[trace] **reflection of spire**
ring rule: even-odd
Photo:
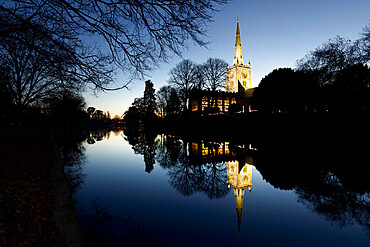
[[[244,196],[244,188],[234,188],[234,192],[236,207],[237,214],[238,230],[238,235],[240,236],[241,221],[242,215],[243,204]]]
[[[248,188],[249,191],[251,191],[252,185],[252,165],[246,164],[240,169],[238,160],[231,162],[227,162],[227,180],[228,186],[234,187],[234,192],[237,215],[238,229],[238,233],[240,236],[240,231],[242,215],[243,204],[245,188]]]

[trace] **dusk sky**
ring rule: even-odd
[[[242,47],[244,62],[251,61],[252,69],[252,87],[257,87],[262,78],[268,74],[274,69],[282,67],[289,67],[294,68],[297,60],[303,57],[310,51],[337,35],[353,40],[358,39],[365,25],[370,25],[370,0],[313,0],[309,1],[297,0],[235,0],[214,17],[214,22],[210,24],[210,30],[208,34],[210,43],[207,48],[194,46],[192,42],[188,42],[188,50],[183,52],[183,58],[174,57],[166,64],[162,64],[160,69],[153,71],[150,76],[129,85],[130,90],[124,89],[113,92],[100,92],[96,98],[90,90],[84,93],[88,105],[104,111],[109,111],[111,116],[124,114],[134,99],[143,95],[145,80],[151,79],[156,90],[167,84],[170,69],[183,59],[189,59],[197,63],[204,63],[209,57],[220,58],[231,64],[233,58],[237,17],[239,17]],[[117,86],[125,83],[125,78],[117,77]]]

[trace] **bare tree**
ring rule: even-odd
[[[194,85],[196,81],[196,75],[197,65],[193,62],[189,60],[184,60],[178,64],[173,68],[171,70],[169,74],[170,75],[169,84],[170,84],[179,91],[183,106],[184,109],[187,109],[189,96],[190,92],[194,87]]]
[[[131,76],[136,77],[154,68],[174,54],[180,55],[187,42],[191,40],[201,46],[207,45],[204,39],[207,30],[207,26],[216,12],[220,11],[220,7],[232,0],[198,0],[184,1],[180,0],[160,1],[137,0],[133,1],[97,0],[92,1],[84,0],[62,0],[58,1],[46,0],[13,0],[0,3],[0,38],[7,38],[28,44],[27,42],[12,34],[19,32],[28,32],[32,30],[47,39],[65,53],[73,60],[77,66],[73,71],[83,79],[94,84],[97,88],[106,89],[108,84],[102,82],[111,82],[113,78],[111,73],[112,67],[119,68]],[[58,53],[43,46],[35,44],[33,49],[47,56],[51,61],[58,57]],[[122,87],[128,86],[125,82]]]
[[[205,85],[205,76],[203,72],[203,66],[201,65],[197,65],[195,69],[195,77],[194,88],[197,89],[201,90],[204,89]]]
[[[211,91],[215,91],[219,89],[225,88],[226,84],[226,70],[227,64],[224,60],[216,58],[208,58],[208,59],[202,66],[202,70],[204,77],[205,83],[205,87]]]
[[[364,54],[362,47],[362,41],[360,40],[353,41],[345,39],[341,37],[337,36],[335,39],[331,39],[326,43],[321,46],[310,52],[303,58],[297,61],[297,69],[305,71],[316,71],[318,74],[318,78],[321,85],[328,84],[332,84],[336,77],[339,72],[348,66],[359,64],[364,64],[368,62],[368,58]]]
[[[157,112],[158,112],[160,116],[165,117],[167,114],[167,107],[169,103],[170,99],[170,95],[172,88],[169,86],[163,86],[158,90],[156,94],[157,108]]]
[[[370,65],[369,62],[370,64],[370,24],[369,24],[363,28],[362,38],[361,39],[363,42],[363,50],[364,50],[367,61],[367,64]]]
[[[162,86],[158,91],[156,95],[157,103],[157,112],[158,112],[160,116],[165,117],[171,116],[175,116],[179,115],[182,109],[181,107],[181,103],[180,99],[176,90],[170,86]]]
[[[27,33],[21,32],[13,33],[13,37],[19,38],[16,41],[11,38],[0,38],[0,66],[2,75],[0,79],[6,87],[7,92],[12,98],[15,105],[20,113],[25,108],[36,103],[40,102],[46,98],[50,98],[61,90],[69,89],[70,90],[76,90],[84,85],[84,80],[74,73],[74,65],[66,53],[53,43],[31,30]],[[59,57],[50,58],[45,54],[38,52],[34,47],[41,46],[46,47],[51,52],[55,53]]]

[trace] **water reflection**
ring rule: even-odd
[[[55,132],[54,135],[56,138],[57,144],[60,150],[62,157],[64,165],[64,170],[66,174],[70,184],[72,191],[74,192],[83,185],[84,181],[83,167],[85,163],[86,159],[85,150],[83,143],[89,136],[89,134],[85,132]]]
[[[276,188],[295,191],[298,197],[298,201],[323,218],[341,227],[355,223],[363,226],[365,230],[369,232],[370,226],[370,205],[368,180],[369,182],[369,172],[367,166],[356,166],[357,169],[349,170],[347,164],[328,162],[318,147],[309,142],[304,143],[281,141],[273,143],[259,143],[258,148],[252,144],[225,138],[211,137],[179,138],[169,135],[149,136],[140,132],[137,137],[127,136],[126,138],[136,153],[144,156],[145,171],[149,172],[153,170],[155,162],[168,171],[169,183],[184,196],[189,196],[198,192],[206,194],[210,199],[221,198],[227,195],[228,189],[233,188],[234,192],[239,234],[242,217],[242,213],[245,190],[252,191],[252,168],[254,164],[257,169],[266,180]],[[291,156],[287,157],[281,155],[288,152]],[[359,175],[363,180],[359,183],[358,179]],[[315,159],[314,163],[306,164]],[[326,146],[325,151],[329,151]]]
[[[227,164],[227,179],[228,187],[232,187],[234,190],[235,201],[237,214],[238,228],[238,233],[240,236],[240,232],[242,216],[243,205],[245,189],[249,190],[250,193],[252,189],[252,165],[248,164],[239,163],[239,161],[228,161]]]
[[[319,139],[317,135],[307,136],[301,139],[290,136],[262,143],[262,147],[255,162],[257,168],[265,179],[276,188],[295,191],[298,201],[322,218],[341,228],[347,226],[357,224],[363,228],[370,238],[370,172],[368,164],[370,160],[368,154],[369,144],[358,140],[358,135],[342,135],[324,136]]]
[[[89,144],[93,144],[96,142],[102,141],[104,138],[109,139],[111,132],[111,130],[109,129],[93,129],[88,131],[88,136],[86,142]],[[118,133],[117,131],[116,133]]]
[[[138,131],[137,135],[126,136],[125,139],[131,144],[135,154],[140,154],[144,156],[145,172],[153,171],[155,162],[168,171],[167,173],[171,186],[184,196],[189,196],[198,192],[205,194],[209,199],[215,199],[225,197],[228,193],[231,186],[234,192],[235,198],[236,213],[238,225],[238,233],[240,233],[244,195],[245,190],[251,191],[252,187],[252,174],[253,160],[250,153],[258,150],[250,144],[244,144],[222,140],[222,138],[212,138],[180,139],[177,137],[169,135],[161,135],[155,136],[146,134]]]
[[[364,151],[368,147],[357,145],[352,142],[345,146],[346,152],[335,141],[322,143],[296,139],[286,139],[280,138],[273,141],[264,140],[258,143],[244,142],[242,138],[219,137],[184,137],[180,138],[172,135],[164,135],[146,134],[142,132],[130,133],[113,132],[114,136],[121,135],[130,145],[135,154],[142,156],[142,172],[147,172],[152,177],[157,169],[165,172],[169,183],[175,190],[186,197],[201,193],[212,200],[224,198],[230,193],[234,193],[236,213],[233,220],[237,220],[238,229],[234,231],[240,234],[241,226],[252,220],[253,216],[249,215],[247,220],[245,212],[248,202],[244,197],[246,193],[253,191],[258,192],[258,183],[252,184],[252,172],[256,168],[263,178],[274,187],[283,190],[293,191],[296,195],[297,201],[326,221],[330,222],[336,226],[342,227],[354,224],[361,226],[370,236],[370,202],[369,197],[370,187],[368,183],[370,174],[367,164],[369,159]],[[63,145],[65,149],[65,156],[77,161],[72,167],[77,167],[76,173],[82,175],[77,177],[76,184],[81,184],[84,178],[79,169],[84,160],[84,145],[80,144],[83,139],[90,144],[109,138],[112,132],[106,131],[92,131],[76,137],[72,137],[73,141],[67,142]],[[249,210],[253,209],[251,205],[249,200]]]
[[[157,144],[155,140],[156,139],[156,135],[151,133],[147,134],[146,134],[142,132],[134,132],[130,135],[124,136],[125,140],[131,145],[133,150],[134,150],[135,154],[138,154],[143,155],[144,159],[145,166],[145,170],[148,174],[149,173],[154,169],[156,149],[157,149]]]
[[[331,222],[337,225],[341,228],[347,225],[352,225],[356,223],[363,227],[367,232],[367,234],[370,238],[370,210],[369,191],[364,193],[362,192],[349,189],[346,185],[342,183],[336,175],[331,172],[323,172],[319,177],[314,178],[311,184],[297,185],[295,189],[299,201],[312,211],[316,213],[326,220]]]

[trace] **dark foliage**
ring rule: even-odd
[[[289,68],[281,68],[273,71],[261,80],[259,87],[255,89],[253,96],[253,104],[262,112],[269,112],[284,111],[292,113],[304,109],[298,109],[310,105],[320,102],[317,96],[317,88],[315,84],[308,75],[303,72],[297,72]]]

